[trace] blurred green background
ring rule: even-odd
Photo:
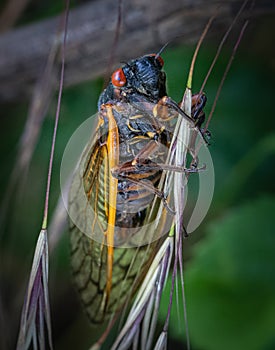
[[[255,18],[249,26],[227,77],[210,126],[212,137],[210,149],[215,169],[215,193],[210,210],[202,225],[184,243],[186,297],[189,326],[192,349],[203,350],[234,349],[267,350],[275,349],[275,231],[274,226],[275,204],[275,125],[274,104],[275,68],[274,41],[271,37],[274,32],[274,16]],[[40,138],[32,159],[26,183],[10,193],[10,203],[1,228],[0,244],[1,341],[1,349],[13,349],[18,331],[20,314],[34,250],[42,219],[47,171],[56,102],[54,97],[42,128]],[[50,257],[50,293],[54,342],[57,349],[88,348],[93,332],[81,310],[71,282],[69,259],[68,236],[66,232]],[[54,166],[50,204],[51,213],[60,194],[59,181],[59,168],[65,146],[75,129],[88,117],[96,112],[97,100],[103,85],[103,78],[87,83],[64,90]],[[1,105],[1,192],[3,200],[14,164],[18,142],[26,120],[28,101],[24,103]],[[174,46],[170,45],[163,54],[168,81],[168,94],[179,102],[183,93],[194,46]],[[205,89],[208,99],[206,114],[210,111],[217,88],[232,50],[234,40],[230,38]],[[216,50],[218,39],[205,41],[196,63],[194,91],[198,91]],[[182,305],[175,300],[170,325],[169,348],[184,348]],[[162,301],[161,320],[165,318],[169,293],[169,287]],[[27,10],[22,22],[32,20],[37,14]],[[60,8],[53,8],[46,15],[55,13]]]

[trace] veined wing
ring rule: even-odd
[[[72,266],[77,288],[81,296],[82,301],[92,323],[102,322],[118,310],[132,296],[144,274],[147,265],[153,257],[157,243],[146,246],[130,248],[122,248],[114,247],[116,216],[116,202],[118,186],[118,181],[111,175],[111,169],[117,165],[119,157],[119,148],[115,148],[119,143],[116,125],[111,108],[107,111],[108,123],[99,123],[94,144],[87,147],[80,162],[79,170],[75,174],[70,195],[70,207],[74,212],[74,216],[81,224],[81,228],[73,222],[71,226]],[[84,190],[86,197],[85,201],[79,200],[78,193]],[[126,230],[118,227],[120,233]]]

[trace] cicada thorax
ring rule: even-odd
[[[98,124],[96,131],[83,154],[79,167],[75,174],[70,194],[70,204],[78,222],[71,225],[72,266],[76,284],[86,310],[92,323],[103,322],[122,308],[135,292],[156,252],[161,240],[169,232],[173,217],[168,211],[164,194],[159,186],[165,175],[162,167],[166,162],[175,123],[179,115],[179,107],[173,102],[166,103],[165,74],[162,70],[163,61],[156,55],[149,55],[131,61],[114,73],[110,83],[99,98]],[[202,125],[204,115],[202,110],[206,99],[194,94],[192,114],[194,118],[189,117],[193,124]],[[85,200],[79,200],[78,193],[84,190]]]

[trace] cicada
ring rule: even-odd
[[[143,279],[163,240],[168,234],[174,221],[175,210],[171,193],[163,192],[165,179],[171,171],[185,172],[182,168],[169,164],[168,159],[177,118],[183,118],[195,129],[199,130],[205,118],[203,109],[206,102],[206,96],[202,94],[193,95],[191,115],[187,114],[177,103],[167,96],[166,85],[166,76],[163,70],[164,61],[159,54],[149,54],[128,62],[114,72],[107,87],[102,93],[98,102],[98,119],[96,129],[82,156],[79,167],[74,177],[70,195],[70,208],[77,220],[71,224],[71,243],[72,265],[75,282],[86,312],[92,324],[103,323],[121,311],[130,301]],[[82,202],[77,197],[81,191],[86,199]]]

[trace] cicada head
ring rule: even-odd
[[[117,101],[121,100],[131,102],[131,97],[133,96],[142,95],[152,102],[157,102],[162,97],[166,95],[166,76],[162,69],[164,62],[162,58],[157,54],[150,54],[128,62],[122,67],[116,70],[112,75],[111,80],[106,88],[101,95],[99,101],[99,106],[110,101]]]

